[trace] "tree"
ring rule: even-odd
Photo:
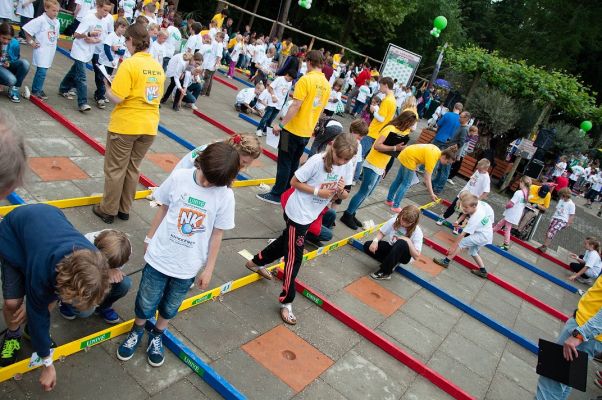
[[[513,128],[518,120],[520,114],[515,100],[509,96],[496,89],[488,87],[480,87],[473,97],[467,103],[467,108],[473,116],[477,117],[480,122],[481,131],[483,135],[491,135],[497,137],[502,136]]]
[[[592,139],[585,134],[581,133],[577,127],[561,122],[551,123],[549,127],[556,130],[551,150],[557,154],[580,154],[589,150],[592,142]]]

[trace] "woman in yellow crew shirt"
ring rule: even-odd
[[[383,77],[379,82],[379,91],[385,95],[381,102],[380,106],[370,106],[370,111],[373,112],[374,117],[370,123],[369,128],[368,135],[361,139],[363,157],[365,158],[368,152],[371,148],[374,142],[378,137],[381,130],[385,126],[394,118],[396,110],[396,102],[393,91],[394,82],[392,78],[388,77]]]
[[[389,190],[386,203],[392,206],[392,211],[400,208],[401,201],[410,185],[416,169],[420,164],[425,166],[424,178],[427,189],[434,202],[438,199],[434,193],[432,188],[431,177],[433,171],[438,161],[444,165],[450,164],[455,160],[458,149],[455,145],[448,148],[442,151],[436,146],[432,144],[415,144],[406,147],[397,157],[401,164],[398,173]]]
[[[140,173],[139,165],[156,137],[159,121],[159,106],[165,78],[162,67],[148,52],[150,37],[145,25],[136,23],[128,27],[125,33],[127,49],[133,55],[121,64],[106,94],[110,101],[116,105],[111,114],[108,130],[104,167],[105,178],[103,199],[100,204],[93,207],[93,212],[106,223],[112,223],[115,216],[123,220],[128,220],[131,207]]]
[[[379,135],[364,161],[363,170],[363,177],[361,185],[358,191],[350,201],[347,209],[339,219],[351,229],[357,229],[361,224],[354,215],[365,199],[370,196],[382,178],[387,164],[392,157],[389,152],[401,151],[404,147],[401,143],[395,146],[383,144],[391,132],[401,136],[408,135],[417,121],[416,115],[411,111],[407,111],[402,113],[391,121],[381,130]]]

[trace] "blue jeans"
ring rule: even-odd
[[[104,82],[104,76],[100,70],[97,66],[99,63],[99,54],[94,54],[92,58],[92,62],[94,73],[94,78],[96,87],[96,91],[94,93],[94,100],[104,99],[106,94],[106,88]],[[112,73],[112,68],[106,68],[109,75]]]
[[[102,302],[97,308],[100,310],[104,310],[112,307],[114,303],[125,296],[128,292],[131,287],[132,281],[129,276],[125,276],[121,282],[111,284],[111,288],[108,294]],[[82,318],[86,318],[93,314],[95,308],[90,309],[82,311],[77,309],[69,304],[63,303],[63,305],[71,310],[77,317]]]
[[[438,194],[443,191],[451,170],[451,164],[442,164],[439,160],[433,173],[432,185],[434,193]]]
[[[21,87],[23,81],[29,70],[30,66],[29,61],[22,59],[10,63],[10,66],[7,68],[0,66],[0,85],[11,87]]]
[[[20,17],[20,25],[19,23],[20,28],[21,28],[18,36],[23,39],[26,39],[25,33],[23,29],[22,29],[24,25],[28,23],[32,18],[21,16]]]
[[[369,168],[363,167],[363,178],[360,187],[358,191],[352,198],[349,203],[347,210],[345,212],[353,215],[365,200],[366,198],[370,196],[380,181],[382,177],[376,173],[376,172]]]
[[[353,109],[352,114],[357,114],[362,111],[366,103],[360,102],[356,99]]]
[[[201,92],[202,88],[201,84],[199,83],[193,83],[188,86],[186,94],[183,99],[183,102],[189,104],[195,104]]]
[[[370,151],[375,141],[375,139],[370,137],[366,135],[362,138],[360,142],[362,147],[362,159],[365,159],[368,154]]]
[[[77,102],[79,107],[87,104],[87,93],[86,70],[85,63],[74,59],[74,63],[61,82],[59,88],[59,93],[65,93],[74,88],[77,90]]]
[[[260,131],[266,132],[266,128],[271,125],[273,121],[277,116],[280,110],[270,106],[271,107],[266,107],[264,114],[257,128],[257,130],[262,130]]]
[[[399,208],[401,201],[404,197],[407,190],[410,186],[412,179],[413,175],[413,171],[407,168],[401,164],[399,168],[398,173],[395,179],[392,183],[390,187],[389,191],[387,195],[387,201],[393,201],[393,208]]]
[[[327,242],[331,240],[333,236],[332,227],[336,219],[336,211],[332,209],[329,209],[322,218],[322,224],[320,232],[317,237],[309,232],[305,233],[307,238],[314,238],[319,241],[323,241]]]
[[[560,400],[567,399],[572,389],[572,388],[546,377],[540,376],[538,382],[535,400]],[[576,349],[586,352],[591,360],[595,354],[602,351],[602,342],[592,339],[580,344]],[[562,344],[571,336],[571,332],[578,326],[574,318],[571,318],[566,322],[564,327],[555,343]]]
[[[43,89],[43,88],[48,68],[37,67],[36,72],[33,79],[32,88],[32,93],[36,94],[44,90]]]
[[[355,182],[359,181],[361,176],[363,165],[363,160],[356,164],[356,166],[353,179]]]
[[[290,187],[290,182],[295,172],[299,166],[299,161],[310,138],[301,137],[282,129],[280,136],[278,154],[277,164],[276,181],[271,190],[271,194],[278,197]]]
[[[168,276],[158,271],[147,263],[143,269],[142,276],[135,302],[135,317],[142,319],[149,319],[155,316],[155,312],[158,310],[160,316],[165,319],[171,319],[175,316],[191,285],[195,278],[181,279]]]

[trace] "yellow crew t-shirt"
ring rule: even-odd
[[[530,186],[530,191],[528,199],[529,203],[538,204],[536,205],[541,205],[547,209],[550,205],[551,197],[551,192],[550,192],[543,198],[540,197],[538,193],[541,186],[533,185]]]
[[[217,28],[221,28],[223,24],[224,18],[224,16],[220,13],[215,14],[212,19],[213,22],[214,20],[217,24]]]
[[[135,135],[156,135],[159,122],[159,106],[164,84],[165,77],[162,67],[148,52],[138,52],[122,62],[111,85],[111,91],[118,97],[124,100],[116,105],[111,114],[108,130],[113,133]]]
[[[379,134],[383,127],[387,125],[391,121],[395,115],[396,109],[396,101],[394,95],[390,92],[382,101],[378,111],[379,115],[384,117],[384,120],[381,122],[374,117],[369,126],[368,136],[375,139],[378,138]]]
[[[441,156],[441,150],[436,146],[432,144],[415,144],[406,147],[399,155],[398,159],[402,165],[410,170],[415,171],[418,165],[424,165],[427,172],[432,174],[435,167]]]
[[[375,149],[374,144],[370,151],[366,157],[365,161],[376,167],[380,169],[385,169],[387,164],[390,160],[391,156],[385,153],[383,153]],[[379,137],[384,136],[385,138],[392,132],[402,136],[408,135],[410,131],[408,130],[402,132],[393,125],[386,125],[380,132]]]
[[[576,321],[579,326],[583,325],[590,319],[595,316],[602,306],[602,279],[597,279],[593,286],[582,296],[577,306]],[[602,335],[595,336],[595,340],[602,341]]]
[[[321,71],[315,70],[306,74],[296,83],[293,98],[302,101],[301,107],[298,112],[284,127],[284,129],[298,136],[308,138],[312,136],[319,117],[326,105],[330,94],[330,86],[324,75]]]

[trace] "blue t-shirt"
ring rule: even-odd
[[[24,281],[26,297],[26,308],[30,333],[34,350],[42,357],[49,356],[50,338],[49,334],[50,318],[48,306],[57,300],[56,289],[56,265],[66,256],[79,249],[99,250],[85,238],[67,219],[61,210],[55,207],[44,204],[33,204],[16,208],[5,217],[0,224],[0,258],[22,273],[24,277]]]
[[[444,143],[451,138],[455,131],[460,127],[459,114],[450,111],[443,115],[443,116],[437,123],[438,129],[434,141]]]

